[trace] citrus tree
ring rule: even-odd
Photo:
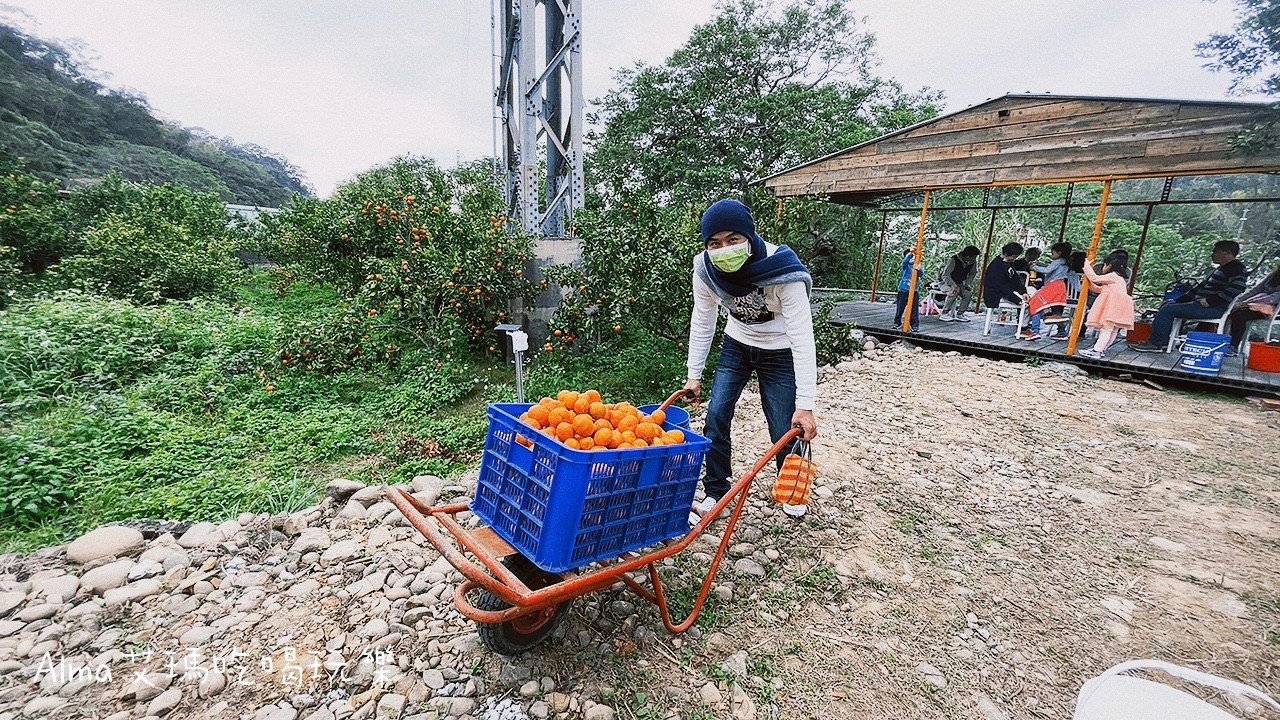
[[[531,301],[537,286],[524,277],[524,264],[532,254],[532,239],[507,229],[504,197],[486,162],[480,162],[445,171],[427,158],[401,158],[365,173],[338,189],[330,200],[303,200],[268,221],[268,250],[275,258],[288,260],[317,279],[332,284],[347,301],[343,313],[303,330],[281,354],[282,365],[314,371],[330,372],[365,363],[394,359],[408,346],[451,353],[489,350],[493,326],[512,318],[513,303]]]

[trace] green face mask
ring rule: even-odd
[[[707,251],[711,262],[716,268],[723,272],[730,273],[735,272],[741,268],[750,256],[750,248],[748,242]]]

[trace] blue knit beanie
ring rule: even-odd
[[[731,199],[724,199],[713,204],[705,211],[701,218],[700,227],[701,238],[705,246],[715,234],[725,231],[732,231],[754,241],[759,241],[754,220],[750,210],[741,202]]]

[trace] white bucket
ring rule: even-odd
[[[1073,720],[1239,720],[1236,716],[1187,693],[1157,682],[1121,675],[1126,672],[1139,669],[1156,669],[1177,677],[1224,691],[1237,693],[1266,703],[1280,711],[1280,704],[1251,686],[1157,660],[1135,660],[1114,666],[1101,675],[1086,682],[1081,689]]]

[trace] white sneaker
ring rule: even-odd
[[[952,322],[957,319],[951,314],[940,314],[939,319],[943,322]]]
[[[967,317],[962,313],[957,313],[953,318],[958,322],[967,323],[973,321]]]
[[[719,502],[719,499],[708,496],[699,501],[695,501],[692,506],[690,516],[691,524],[695,524],[704,516],[711,511],[714,506]],[[721,511],[716,517],[721,519],[727,512],[727,506],[726,509]]]
[[[783,512],[788,516],[797,518],[802,517],[807,513],[807,505],[803,504],[786,504],[785,502],[782,506]]]

